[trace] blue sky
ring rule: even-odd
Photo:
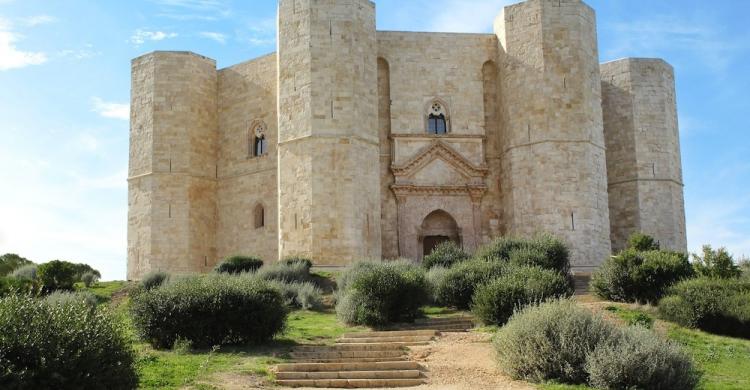
[[[127,195],[128,115],[131,58],[153,50],[190,50],[216,59],[220,68],[274,51],[276,1],[172,0],[86,1],[0,0],[0,253],[15,252],[39,262],[59,258],[88,263],[102,271],[104,279],[121,279],[125,277]],[[750,28],[744,16],[750,14],[750,1],[740,0],[591,0],[587,2],[597,11],[601,62],[623,57],[662,57],[675,66],[683,159],[689,249],[696,251],[703,243],[726,247],[737,255],[750,255],[750,134],[746,115],[750,112],[750,71]],[[490,32],[494,17],[509,0],[377,0],[379,30]]]

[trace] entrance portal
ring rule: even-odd
[[[459,228],[454,218],[449,214],[442,210],[435,210],[426,217],[421,226],[421,233],[419,238],[422,242],[422,257],[430,254],[435,248],[439,244],[446,241],[452,241],[461,246]]]

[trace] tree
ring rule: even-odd
[[[628,240],[628,248],[634,249],[638,251],[644,251],[659,250],[660,246],[659,242],[652,237],[646,234],[640,232],[636,232],[631,234]]]
[[[732,257],[724,247],[714,251],[710,245],[704,245],[702,250],[703,254],[702,257],[697,254],[692,255],[694,268],[697,273],[702,276],[722,278],[732,278],[739,277],[742,273],[740,269],[734,262]]]
[[[47,263],[41,264],[38,268],[38,277],[42,285],[45,292],[51,292],[57,290],[72,290],[73,286],[76,281],[76,266],[68,261],[54,260]]]

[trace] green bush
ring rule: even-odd
[[[166,272],[160,271],[152,271],[144,276],[140,282],[140,286],[145,290],[150,290],[154,288],[157,288],[164,284],[171,277]]]
[[[573,383],[585,383],[588,377],[584,367],[587,357],[600,343],[611,339],[614,331],[613,327],[587,310],[568,300],[546,302],[536,306],[529,306],[514,314],[503,328],[499,330],[494,338],[494,344],[497,351],[500,365],[512,378],[540,382],[551,380]]]
[[[693,265],[697,274],[701,276],[719,278],[735,278],[741,276],[742,272],[739,266],[735,264],[732,257],[724,247],[714,251],[709,245],[704,245],[702,249],[702,256],[695,254],[692,255],[693,259]]]
[[[178,336],[187,339],[197,347],[208,347],[221,344],[257,343],[267,341],[282,330],[287,314],[282,295],[278,289],[253,276],[213,275],[181,278],[134,296],[131,301],[131,312],[134,324],[140,336],[157,348],[171,348]]]
[[[569,252],[564,242],[549,234],[541,233],[535,235],[529,239],[523,239],[512,237],[501,237],[494,240],[489,244],[482,247],[477,251],[476,258],[489,260],[510,262],[516,265],[520,265],[539,266],[543,268],[556,270],[563,274],[567,274],[570,268],[569,259]]]
[[[260,268],[263,264],[263,262],[260,258],[253,256],[244,256],[236,255],[227,258],[217,265],[215,269],[216,273],[223,273],[236,274],[248,272],[254,272]]]
[[[506,323],[515,310],[532,303],[541,302],[550,298],[560,298],[572,295],[572,289],[566,277],[557,272],[536,266],[514,266],[508,268],[503,275],[477,287],[473,296],[472,311],[484,324],[502,325]]]
[[[258,269],[256,275],[260,278],[266,280],[273,280],[287,282],[304,282],[310,280],[310,269],[305,262],[292,262],[288,263],[284,262],[278,262],[273,264],[264,266]]]
[[[469,255],[460,248],[459,248],[457,244],[452,241],[446,241],[437,245],[429,255],[425,256],[422,263],[425,268],[429,269],[436,266],[440,266],[449,268],[455,264],[459,263],[468,259]]]
[[[659,250],[660,246],[659,242],[655,240],[652,236],[639,232],[634,232],[628,239],[628,243],[627,248],[632,249],[638,251],[650,251]]]
[[[90,287],[96,283],[99,279],[99,278],[95,273],[91,272],[87,272],[82,275],[81,280],[84,283],[85,287]]]
[[[355,274],[344,278],[348,280],[345,290],[339,292],[339,300],[336,307],[338,317],[348,323],[375,326],[394,322],[414,320],[419,314],[419,308],[428,301],[428,290],[424,270],[416,265],[398,261],[396,262],[372,262],[365,266],[361,264],[356,265],[344,272]]]
[[[6,253],[0,257],[0,277],[8,275],[16,269],[22,266],[26,265],[33,264],[30,260],[13,253]]]
[[[426,282],[428,287],[430,303],[438,305],[445,305],[440,300],[438,295],[440,287],[444,285],[444,281],[448,274],[449,269],[441,266],[436,266],[429,269],[426,273]]]
[[[292,265],[296,263],[302,263],[308,270],[308,271],[312,268],[313,264],[311,260],[307,258],[296,256],[291,256],[283,259],[282,262],[283,263],[287,265]]]
[[[676,344],[663,339],[653,332],[641,327],[630,327],[617,331],[610,340],[599,344],[586,358],[585,369],[589,376],[589,383],[596,388],[607,389],[650,389],[679,390],[695,388],[698,382],[699,374],[691,357],[680,347]]]
[[[280,291],[284,299],[284,303],[288,306],[300,308],[306,310],[316,309],[322,307],[322,291],[317,286],[310,282],[292,282],[278,281],[274,280],[269,282]]]
[[[33,281],[26,279],[10,277],[0,277],[0,297],[5,296],[10,294],[14,294],[35,295],[38,291],[37,287]]]
[[[105,308],[92,309],[83,299],[71,298],[57,301],[41,300],[23,296],[11,295],[0,299],[0,387],[10,389],[136,389],[138,379],[134,365],[134,354],[124,326]]]
[[[31,281],[37,281],[37,265],[33,264],[27,264],[15,269],[11,274],[12,277],[18,279],[23,279]]]
[[[479,285],[486,283],[493,279],[502,275],[509,266],[503,262],[490,261],[478,259],[474,259],[468,261],[462,262],[448,270],[441,283],[433,293],[437,297],[437,301],[445,305],[462,309],[469,309],[470,307],[475,290]]]
[[[743,279],[726,279],[702,277],[681,282],[672,287],[669,291],[670,295],[659,301],[659,311],[663,318],[677,323],[687,327],[698,328],[709,332],[739,337],[750,338],[750,281]]]
[[[52,261],[39,265],[37,272],[39,280],[45,292],[51,292],[57,290],[73,290],[74,283],[76,282],[76,269],[75,265],[69,262],[57,260]]]
[[[681,280],[691,277],[693,273],[692,267],[685,256],[679,253],[666,251],[654,251],[640,252],[633,249],[628,249],[606,260],[592,276],[591,283],[592,290],[599,296],[607,300],[626,302],[657,302],[671,285]]]
[[[75,274],[74,278],[75,282],[83,282],[83,277],[88,273],[92,273],[97,279],[101,279],[101,273],[87,264],[81,263],[75,264],[70,262],[75,270]]]
[[[88,291],[71,292],[65,291],[56,291],[44,297],[44,299],[47,303],[60,305],[72,302],[81,302],[85,304],[93,310],[97,307],[98,302],[96,296],[92,293]]]

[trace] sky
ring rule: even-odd
[[[220,68],[275,51],[276,0],[233,1],[229,0],[104,0],[96,1],[0,0],[0,253],[14,252],[38,262],[60,259],[88,263],[102,272],[103,280],[124,279],[126,266],[128,123],[129,113],[130,59],[153,50],[188,50],[214,58]],[[704,244],[727,247],[737,257],[750,254],[750,130],[746,116],[750,111],[750,28],[744,16],[750,14],[750,0],[588,0],[596,11],[601,62],[626,57],[662,57],[675,67],[682,150],[689,250],[696,251]],[[493,19],[505,5],[515,2],[504,0],[376,0],[378,30],[491,32]]]

